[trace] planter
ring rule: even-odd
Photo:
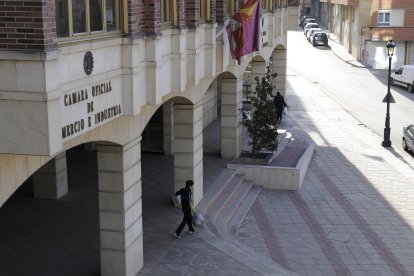
[[[273,158],[273,153],[271,152],[264,152],[253,154],[249,152],[242,152],[239,158],[236,158],[242,163],[262,164],[264,164],[265,165],[270,163]]]

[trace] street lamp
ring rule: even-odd
[[[385,147],[389,147],[391,146],[390,135],[390,103],[392,96],[390,91],[391,77],[391,66],[392,56],[393,56],[396,45],[393,41],[394,40],[388,40],[390,41],[386,44],[389,61],[388,80],[388,89],[386,97],[387,108],[384,132],[384,139],[382,142],[382,146]]]

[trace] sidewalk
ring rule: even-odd
[[[289,115],[284,117],[280,128],[285,128],[294,134],[295,142],[316,143],[317,149],[300,191],[284,191],[262,190],[237,233],[229,237],[255,250],[257,254],[272,262],[300,275],[414,275],[414,192],[412,188],[413,167],[397,158],[394,151],[381,147],[381,138],[362,125],[333,100],[302,77],[288,73],[287,97],[289,104]],[[198,234],[172,242],[157,254],[145,255],[145,265],[141,275],[258,275],[257,270],[241,262],[226,250],[227,242],[216,236],[205,227],[200,227]],[[217,165],[218,160],[225,161],[205,154],[204,163],[205,176],[209,176],[209,181],[215,181],[212,172],[218,173],[221,165]],[[146,250],[160,242],[171,229],[167,222],[157,236],[144,244]],[[359,66],[340,45],[333,45],[333,50],[346,61]],[[214,127],[205,130],[205,136],[214,137]],[[148,232],[144,222],[144,234]]]
[[[381,78],[387,80],[388,76],[388,70],[386,69],[374,69],[366,67],[366,66],[358,61],[355,57],[351,55],[339,41],[337,37],[333,33],[329,33],[329,45],[331,49],[331,50],[338,58],[351,65],[355,67],[368,69],[372,74],[376,75]]]
[[[249,212],[238,232],[230,237],[255,250],[257,254],[299,275],[412,275],[414,271],[414,208],[412,182],[414,175],[413,168],[399,160],[392,152],[381,147],[381,139],[359,123],[334,101],[303,78],[291,75],[288,79],[289,116],[284,117],[281,127],[293,132],[295,141],[313,142],[317,144],[316,152],[300,191],[283,191],[263,190]],[[201,227],[198,234],[174,241],[156,254],[144,257],[146,261],[142,275],[258,275],[257,270],[239,261],[226,251],[227,242],[216,236],[205,227]],[[174,226],[167,222],[162,228],[158,228],[157,239],[147,240],[145,250],[164,240]],[[209,168],[220,159],[209,156],[205,161],[205,170],[210,174]],[[144,234],[148,232],[144,222]]]

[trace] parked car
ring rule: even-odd
[[[401,85],[407,87],[408,92],[414,92],[414,64],[409,64],[411,65],[405,65],[401,67],[395,72],[391,74],[391,83]]]
[[[322,29],[320,28],[310,28],[307,33],[306,36],[307,39],[310,43],[310,37],[313,36],[314,33],[318,32],[322,32]]]
[[[314,18],[312,16],[308,15],[303,15],[300,17],[299,26],[303,27],[303,23],[306,18]]]
[[[310,39],[311,44],[314,46],[320,46],[320,45],[324,46],[328,46],[328,39],[327,34],[323,32],[318,32],[320,33],[315,33]]]
[[[402,145],[404,149],[405,150],[409,150],[414,151],[414,124],[413,124],[403,127],[402,140]]]
[[[304,19],[303,24],[302,22],[302,27],[304,27],[307,25],[305,24],[312,23],[317,23],[316,19],[315,19],[311,17],[309,18]]]
[[[304,28],[304,35],[306,36],[307,33],[309,29],[314,28],[319,28],[319,25],[316,23],[308,23]]]

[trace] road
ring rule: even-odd
[[[387,92],[387,78],[382,75],[377,71],[355,66],[338,57],[329,47],[314,47],[308,43],[302,31],[290,31],[288,35],[288,56],[287,60],[288,64],[288,75],[300,75],[308,79],[311,85],[315,85],[331,96],[345,108],[351,114],[363,124],[383,138],[386,109],[386,104],[382,102]],[[401,142],[402,127],[406,125],[414,122],[414,93],[408,93],[404,87],[392,86],[391,91],[396,103],[391,105],[390,109],[391,141],[394,148],[402,149]],[[329,41],[330,45],[335,42]],[[403,153],[408,156],[410,153]]]

